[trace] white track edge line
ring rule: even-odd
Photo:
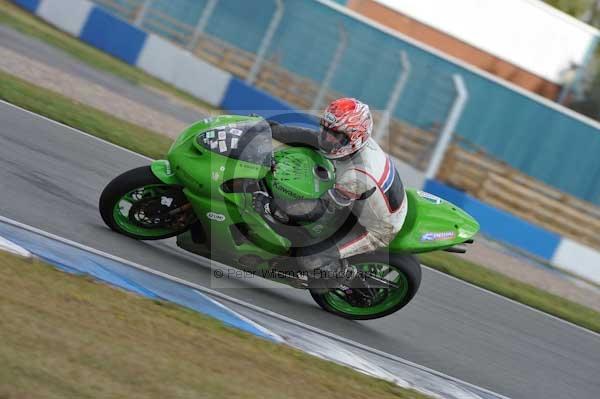
[[[265,327],[245,316],[225,306],[220,302],[209,296],[197,289],[193,287],[193,291],[204,298],[206,298],[217,307],[226,311],[233,314],[241,320],[257,329],[259,331],[271,337],[280,343],[285,341],[281,336],[277,334]]]
[[[132,267],[164,278],[195,289],[201,292],[239,305],[274,318],[297,326],[318,334],[368,352],[412,367],[444,379],[502,398],[510,399],[506,397],[486,389],[434,370],[402,358],[337,335],[269,310],[246,302],[211,289],[153,269],[88,246],[45,231],[0,215],[0,221],[8,224],[79,249]]]

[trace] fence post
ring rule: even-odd
[[[312,105],[312,110],[320,110],[323,105],[324,98],[339,64],[348,43],[348,35],[342,23],[339,23],[339,42],[332,59],[328,67],[328,69],[319,89],[318,93]]]
[[[198,21],[194,30],[192,38],[188,44],[188,49],[193,50],[196,46],[201,35],[204,31],[209,21],[211,16],[215,9],[218,3],[218,0],[208,0],[206,5]]]
[[[142,4],[140,9],[139,10],[136,15],[133,23],[136,27],[141,28],[144,20],[147,14],[153,0],[145,0]]]
[[[453,75],[453,80],[457,95],[452,106],[448,117],[444,125],[441,130],[440,136],[435,147],[427,169],[425,175],[427,179],[434,179],[440,167],[445,153],[451,141],[454,130],[460,119],[464,110],[468,96],[468,91],[463,79],[459,74]]]
[[[285,8],[282,0],[275,0],[276,4],[276,9],[258,49],[254,64],[253,64],[249,73],[246,79],[246,83],[250,84],[254,83],[262,66],[268,49],[272,41],[272,39],[282,19]]]
[[[373,138],[379,140],[384,137],[388,129],[391,118],[410,75],[411,71],[411,65],[408,57],[405,51],[400,51],[400,60],[402,68],[399,74],[393,89],[387,103],[378,126],[374,133]]]

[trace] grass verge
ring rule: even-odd
[[[10,75],[0,72],[0,98],[19,106],[99,137],[126,148],[153,158],[163,157],[172,142],[169,138],[131,124],[52,92],[27,83]],[[513,279],[504,275],[446,253],[423,254],[420,259],[424,264],[483,288],[494,292],[594,331],[600,332],[600,313],[588,308]]]
[[[225,326],[217,321],[176,305],[147,299],[97,283],[87,278],[66,274],[35,260],[24,260],[4,253],[0,253],[0,342],[0,397],[86,398],[91,397],[156,398],[298,398],[315,397],[338,398],[427,398],[420,394],[362,374],[282,345],[275,344]]]
[[[0,71],[0,99],[11,103],[54,120],[81,130],[139,153],[155,158],[160,158],[167,152],[172,140],[165,136],[119,119],[56,93],[31,84],[13,76]]]
[[[215,109],[215,107],[147,74],[139,69],[129,65],[84,43],[68,34],[61,31],[51,26],[40,19],[28,13],[6,0],[0,0],[0,24],[8,26],[24,34],[37,39],[66,52],[70,55],[95,68],[112,74],[136,84],[149,86],[174,96],[182,100],[210,111]]]
[[[422,263],[437,270],[501,295],[591,330],[600,333],[600,314],[594,310],[519,281],[505,275],[468,261],[462,259],[458,256],[440,252],[419,255]]]

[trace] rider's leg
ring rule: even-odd
[[[309,282],[309,286],[313,289],[322,289],[327,290],[337,287],[345,282],[353,275],[348,268],[346,264],[342,259],[343,248],[349,245],[360,240],[366,233],[365,229],[359,224],[355,224],[349,229],[342,229],[332,237],[318,244],[298,250],[297,257],[297,264],[301,272],[307,274]]]

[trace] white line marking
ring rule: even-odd
[[[276,341],[281,342],[285,342],[285,340],[280,336],[272,331],[241,314],[223,305],[223,304],[208,296],[204,293],[199,290],[194,288],[194,292],[195,292],[202,297],[207,299],[216,306],[234,315],[241,320],[250,325],[264,334],[271,337]]]
[[[544,312],[527,305],[480,287],[439,271],[431,268],[425,265],[421,265],[430,270],[453,280],[457,282],[471,287],[507,301],[519,306],[524,307],[530,310],[548,317],[557,321],[591,334],[600,337],[600,334],[584,328],[575,324]],[[102,142],[108,145],[121,150],[138,157],[148,160],[153,161],[153,159],[97,137],[82,131],[53,120],[2,100],[0,100],[1,103],[22,111],[26,113],[50,122],[86,136],[94,140]]]
[[[1,236],[0,237],[0,251],[6,252],[26,258],[31,258],[32,254],[29,251],[22,247]]]
[[[57,241],[62,243],[97,255],[164,278],[195,289],[201,292],[255,311],[276,319],[305,329],[312,332],[345,344],[402,364],[409,366],[444,379],[502,398],[506,397],[451,376],[428,368],[399,357],[334,334],[264,308],[254,305],[211,289],[153,269],[99,250],[53,234],[31,226],[0,215],[0,222],[8,224]]]

